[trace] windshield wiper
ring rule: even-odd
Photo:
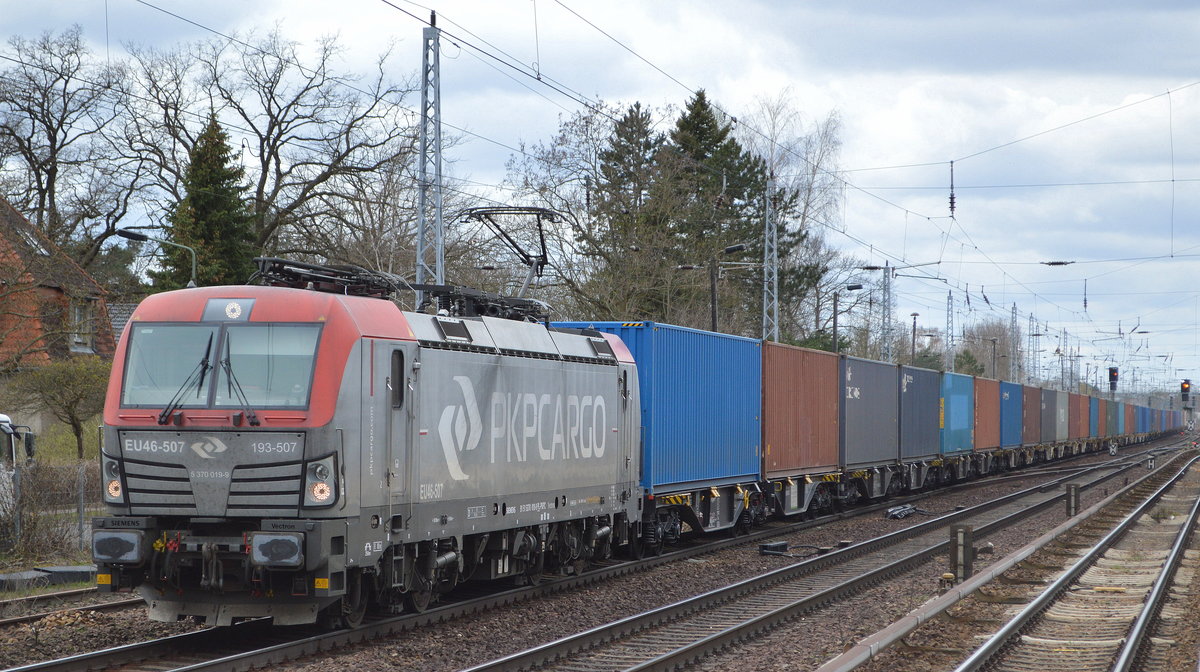
[[[200,361],[160,413],[157,419],[158,425],[165,425],[169,423],[174,412],[182,402],[186,390],[196,381],[196,393],[198,397],[202,389],[206,374],[211,367],[209,360],[214,333],[210,333],[204,355]]]
[[[260,422],[254,410],[250,405],[246,396],[238,380],[233,372],[233,368],[230,359],[230,338],[227,332],[225,342],[225,358],[220,362],[226,374],[227,382],[227,396],[235,396],[242,407],[248,422],[252,426],[259,426]]]

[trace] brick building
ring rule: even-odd
[[[110,359],[116,346],[105,299],[106,291],[71,258],[49,240],[8,202],[0,198],[0,375],[64,358],[74,353],[95,354]]]

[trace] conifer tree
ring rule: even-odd
[[[251,218],[244,199],[243,169],[234,163],[234,154],[228,143],[228,134],[222,129],[214,114],[210,114],[206,128],[199,136],[189,155],[190,161],[184,180],[186,195],[176,206],[170,217],[169,240],[194,248],[197,256],[197,285],[243,284],[255,270],[253,259],[257,255]],[[187,250],[164,245],[163,252],[165,258],[163,271],[152,273],[158,291],[185,287],[191,276],[191,257]]]

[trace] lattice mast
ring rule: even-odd
[[[430,25],[423,30],[422,98],[419,143],[419,180],[415,280],[416,284],[444,285],[444,233],[442,188],[442,152],[440,110],[440,30],[436,28],[436,13],[431,12]],[[415,306],[420,307],[424,301],[424,291],[417,291]]]
[[[773,216],[772,203],[774,182],[772,177],[768,177],[764,202],[764,247],[763,272],[762,338],[779,342],[778,268],[778,225]]]
[[[882,358],[884,362],[893,362],[893,307],[891,287],[893,270],[886,260],[883,270],[883,297],[882,302],[883,314],[882,333],[883,331]]]
[[[1015,382],[1023,380],[1021,368],[1022,368],[1022,362],[1020,358],[1019,327],[1017,306],[1014,302],[1011,309],[1009,344],[1010,348],[1009,357],[1009,376],[1008,380]]]
[[[952,290],[947,292],[945,339],[945,347],[944,351],[945,355],[944,367],[946,371],[955,372],[954,333],[954,316]]]

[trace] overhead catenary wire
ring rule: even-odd
[[[1034,138],[1049,132],[1056,129],[1048,129],[1040,133],[1031,135],[1026,137],[1012,142],[1006,143],[993,148],[972,154],[970,154],[962,158],[971,158],[987,152],[996,149],[1013,144],[1016,142],[1028,139]],[[934,218],[926,216],[912,210],[912,209],[904,207],[886,200],[887,199],[879,199],[884,202],[895,206],[901,209],[905,213],[906,219],[909,214],[911,214],[914,216],[926,218],[925,219],[930,222],[935,222]],[[492,143],[496,144],[516,153],[525,154],[518,149],[508,146],[503,143],[499,143],[489,138],[484,138],[483,136],[479,136],[475,134],[469,134],[474,137],[478,137]],[[981,262],[972,261],[968,260],[963,263],[986,263],[996,265],[1005,262],[999,262],[988,258],[987,261]],[[964,236],[969,240],[970,238],[969,234],[959,223],[959,228],[961,229]],[[983,251],[973,244],[972,240],[972,249],[982,253]],[[561,2],[557,3],[562,6],[569,11],[575,12]],[[834,226],[834,230],[844,235],[847,233],[843,230],[840,230]],[[957,220],[952,222],[950,230],[952,231],[954,224],[958,224]],[[944,232],[942,232],[946,234],[944,240],[948,240],[952,237]],[[998,266],[1003,274],[1007,277],[1008,273]],[[970,188],[974,187],[965,187],[959,184],[958,189]],[[1058,128],[1064,128],[1074,124],[1066,124]],[[905,258],[906,255],[902,254],[897,258],[901,259]],[[1036,292],[1031,294],[1035,297],[1037,296]],[[1128,106],[1122,106],[1122,108],[1114,108],[1117,109],[1121,109]],[[977,188],[986,188],[986,186],[981,186]],[[873,170],[871,169],[857,169],[860,170]],[[840,171],[844,173],[853,171]],[[922,164],[909,164],[912,165],[924,165]],[[1092,263],[1090,262],[1079,262],[1082,263]],[[878,248],[873,248],[878,252]],[[1032,284],[1041,284],[1039,283],[1029,283]],[[1096,116],[1103,116],[1101,115],[1093,115]],[[640,55],[637,56],[641,59]],[[935,164],[928,164],[931,165],[937,165]],[[1073,123],[1079,123],[1078,121]],[[1097,263],[1101,263],[1098,260]],[[655,66],[656,70],[658,68]],[[544,71],[542,74],[544,75]],[[633,53],[637,52],[630,52]]]

